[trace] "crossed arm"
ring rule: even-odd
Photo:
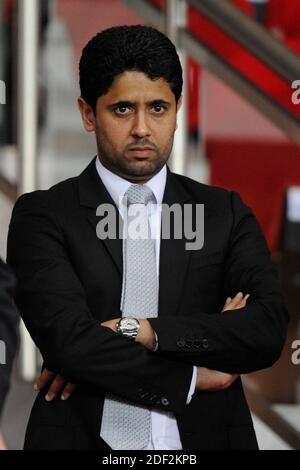
[[[67,382],[65,378],[60,375],[55,375],[55,373],[45,368],[38,378],[34,386],[35,391],[41,391],[48,383],[52,381],[45,397],[46,401],[52,401],[61,392],[61,400],[67,400],[77,388],[77,384]],[[231,374],[213,370],[202,367],[197,367],[197,371],[196,390],[203,391],[214,391],[223,390],[229,387],[237,378],[239,374]],[[154,330],[148,320],[140,320],[140,329],[135,341],[138,342],[148,349],[154,351],[156,344],[156,338]],[[224,306],[223,312],[237,309],[245,307],[250,294],[244,295],[240,292],[232,299],[228,297]],[[101,326],[109,328],[116,333],[116,325],[118,318],[101,323]]]
[[[149,384],[157,390],[162,390],[171,397],[169,411],[182,410],[186,403],[186,398],[194,365],[198,367],[197,390],[220,389],[230,383],[237,375],[270,366],[278,358],[285,339],[287,316],[270,263],[269,257],[263,237],[252,214],[236,196],[232,197],[234,220],[230,242],[231,247],[226,261],[224,293],[234,295],[237,290],[251,293],[252,302],[244,308],[236,306],[228,310],[226,314],[218,313],[214,315],[203,313],[187,317],[190,330],[207,332],[214,347],[208,350],[177,350],[176,340],[186,326],[187,318],[179,315],[172,319],[172,335],[169,334],[170,318],[164,317],[145,321],[136,343],[130,342],[113,332],[110,323],[101,325],[92,317],[87,304],[84,289],[76,275],[65,248],[65,239],[56,216],[57,201],[53,202],[48,192],[28,194],[19,200],[14,210],[8,238],[8,260],[15,271],[19,282],[16,300],[31,335],[42,353],[46,365],[52,372],[51,378],[60,385],[59,390],[64,389],[65,383],[76,382],[85,383],[138,402],[143,402],[136,394],[137,387]],[[159,354],[152,352],[153,330],[157,333],[160,345]],[[215,374],[208,373],[208,369],[221,372]],[[57,372],[65,378],[56,377]]]

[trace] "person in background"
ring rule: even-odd
[[[1,418],[6,396],[8,392],[11,372],[18,342],[18,336],[17,329],[19,317],[13,303],[12,295],[15,282],[12,274],[8,268],[0,258],[0,336],[1,346],[0,369],[0,426],[1,424]],[[6,448],[0,427],[0,450],[5,450]]]

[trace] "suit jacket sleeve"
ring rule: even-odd
[[[270,256],[263,234],[252,212],[242,201],[239,195],[233,192],[231,196],[231,206],[233,222],[226,259],[224,265],[224,299],[229,296],[233,297],[237,292],[249,293],[250,297],[245,308],[221,313],[210,314],[203,312],[191,315],[187,312],[187,316],[164,316],[148,320],[158,335],[159,345],[159,353],[164,356],[193,364],[231,373],[247,373],[271,366],[280,356],[285,341],[288,318],[288,314],[279,287],[277,276],[271,263]],[[190,340],[197,337],[197,341]]]
[[[18,339],[17,329],[18,321],[18,315],[16,310],[14,307],[12,297],[12,292],[14,285],[14,279],[12,274],[0,259],[0,339],[5,346],[4,350],[5,354],[5,364],[0,364],[0,416],[9,387],[9,381],[14,358],[16,352]]]
[[[119,335],[108,328],[100,326],[100,322],[93,317],[89,309],[84,288],[77,275],[68,254],[63,232],[56,216],[58,201],[54,201],[50,191],[38,191],[23,196],[18,200],[14,208],[8,236],[8,261],[15,271],[17,278],[16,301],[23,319],[34,341],[40,350],[48,369],[58,372],[66,378],[75,382],[99,388],[103,392],[109,392],[139,403],[149,405],[148,397],[141,391],[152,390],[157,399],[150,405],[167,410],[180,412],[185,406],[193,370],[191,365],[167,359],[162,359],[141,345]]]

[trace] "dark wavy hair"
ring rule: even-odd
[[[112,27],[100,32],[89,41],[83,50],[79,65],[81,97],[92,107],[95,113],[97,99],[102,95],[107,93],[116,77],[126,71],[137,71],[145,73],[152,80],[162,78],[169,84],[177,103],[182,93],[182,70],[179,58],[175,47],[168,37],[152,27],[140,25]]]

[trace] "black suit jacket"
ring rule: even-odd
[[[0,418],[4,403],[9,387],[10,376],[14,358],[16,352],[18,340],[17,327],[19,317],[13,303],[13,299],[12,295],[15,282],[13,275],[1,259],[0,260],[0,340],[4,342],[5,346],[5,364],[0,364]]]
[[[81,175],[58,184],[49,190],[23,195],[17,202],[13,212],[8,241],[8,259],[18,278],[16,301],[29,332],[42,353],[46,366],[81,385],[67,402],[56,399],[50,404],[44,400],[45,390],[38,395],[28,425],[25,448],[99,449],[108,447],[99,437],[103,401],[105,394],[109,392],[143,405],[175,413],[184,449],[200,449],[257,448],[256,440],[240,379],[223,392],[195,392],[191,404],[185,405],[192,377],[192,364],[233,373],[245,373],[271,366],[280,356],[286,334],[287,316],[264,238],[253,214],[243,203],[238,194],[197,183],[191,179],[168,172],[163,202],[170,204],[205,204],[205,244],[201,251],[185,251],[185,239],[161,240],[159,306],[159,317],[150,321],[159,337],[159,351],[153,352],[99,325],[103,321],[118,317],[122,283],[122,241],[118,239],[99,240],[96,235],[97,216],[96,209],[100,203],[114,203],[97,174],[94,159]],[[235,295],[239,291],[251,293],[247,308],[220,314],[226,297]]]

